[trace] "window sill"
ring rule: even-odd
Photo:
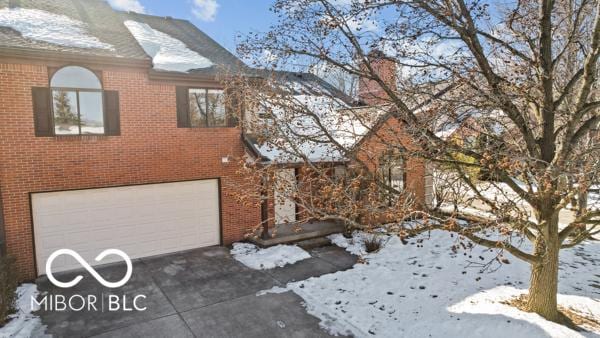
[[[111,136],[107,135],[55,135],[53,138],[57,141],[61,141],[61,142],[65,141],[80,142],[78,141],[93,142],[107,139]]]
[[[225,129],[229,130],[234,129],[239,129],[239,126],[222,126],[216,127],[181,127],[178,129],[186,129],[199,131],[206,130],[216,130]]]

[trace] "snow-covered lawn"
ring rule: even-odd
[[[22,338],[37,337],[45,337],[44,333],[45,326],[42,325],[40,318],[31,313],[38,310],[38,308],[31,309],[31,297],[37,297],[38,292],[36,284],[23,284],[17,288],[17,294],[18,298],[16,304],[17,312],[11,316],[10,320],[4,327],[0,328],[0,337]]]
[[[279,245],[263,249],[249,243],[234,243],[231,252],[234,258],[250,268],[260,270],[271,269],[277,267],[282,267],[311,257],[310,254],[299,247],[294,245]]]
[[[597,336],[600,332],[596,327],[594,332],[578,332],[548,321],[537,315],[524,312],[502,303],[525,292],[528,286],[529,266],[508,254],[503,255],[504,265],[494,259],[496,252],[477,246],[472,249],[453,248],[457,243],[457,236],[443,231],[434,231],[411,239],[404,245],[398,237],[390,237],[383,248],[375,253],[363,255],[368,264],[356,264],[352,269],[288,284],[285,289],[275,289],[271,292],[292,290],[305,300],[307,311],[321,319],[321,325],[333,334],[348,334],[360,337],[398,337],[402,336],[419,337],[568,337]],[[559,304],[575,311],[600,320],[600,242],[588,242],[577,248],[566,250],[561,254]],[[332,236],[333,242],[353,252],[361,252],[360,235],[354,234],[358,241],[347,240],[341,236]],[[492,265],[483,271],[483,265],[491,261]]]

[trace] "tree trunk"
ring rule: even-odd
[[[545,239],[541,237],[536,241],[534,254],[542,258],[542,262],[532,264],[531,268],[530,287],[526,306],[529,311],[534,312],[551,321],[559,322],[561,317],[557,304],[559,251],[560,251],[558,236],[558,216],[550,218],[548,222],[548,234]]]

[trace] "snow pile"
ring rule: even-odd
[[[51,13],[43,10],[19,8],[4,8],[0,10],[0,26],[9,27],[21,33],[22,36],[33,40],[42,41],[58,45],[81,48],[92,48],[114,50],[114,46],[102,42],[97,38],[89,34],[86,24],[63,15]]]
[[[341,234],[333,234],[328,236],[332,244],[345,249],[350,253],[354,255],[361,256],[365,255],[366,251],[364,243],[364,238],[360,232],[353,233],[353,237],[349,239],[345,237]]]
[[[447,309],[451,312],[459,314],[471,314],[475,315],[486,314],[491,316],[481,318],[482,335],[487,332],[483,329],[489,326],[494,326],[495,316],[505,316],[521,321],[526,322],[541,328],[547,335],[555,337],[582,337],[586,333],[577,333],[566,327],[555,323],[546,321],[543,317],[521,311],[512,306],[502,303],[509,301],[526,293],[527,291],[508,286],[500,286],[493,289],[481,292],[467,298],[461,302],[452,306]],[[600,307],[597,300],[586,297],[563,295],[559,295],[558,302],[568,308],[578,309],[584,312],[586,316],[600,318]],[[594,328],[584,326],[587,330],[593,330]]]
[[[271,269],[277,267],[282,267],[311,257],[308,253],[299,247],[294,245],[279,245],[271,247],[265,249],[261,249],[252,244],[246,243],[234,243],[231,252],[234,258],[252,269],[261,270]]]
[[[594,336],[600,332],[577,332],[545,320],[537,315],[520,311],[500,302],[526,292],[529,282],[529,265],[506,253],[503,257],[504,265],[495,259],[497,251],[477,246],[469,250],[453,250],[453,245],[457,244],[457,236],[438,230],[409,240],[405,246],[397,236],[392,236],[379,251],[365,256],[367,264],[356,264],[352,269],[288,284],[287,289],[295,292],[303,298],[308,312],[321,319],[321,326],[333,334],[352,335],[359,337],[396,337],[400,336],[435,337],[483,336],[488,337],[537,337],[541,336],[570,337]],[[564,250],[561,254],[559,297],[561,305],[600,320],[600,292],[596,276],[600,270],[600,243],[590,242],[574,249]],[[490,267],[483,268],[490,261]]]
[[[17,290],[18,297],[16,306],[18,312],[11,316],[10,320],[4,327],[0,328],[0,337],[28,338],[31,337],[45,337],[44,332],[45,328],[42,324],[40,318],[31,313],[39,310],[39,306],[35,305],[35,308],[32,308],[31,299],[37,297],[38,293],[36,284],[22,284]]]
[[[152,58],[153,62],[154,68],[167,71],[184,72],[194,69],[207,68],[214,65],[210,60],[194,51],[190,50],[183,42],[167,34],[154,29],[147,24],[129,20],[124,22],[126,26],[147,54]]]
[[[350,253],[357,256],[363,256],[367,255],[365,241],[373,236],[379,236],[383,247],[389,238],[389,236],[385,235],[378,235],[370,234],[358,231],[354,231],[351,238],[347,238],[340,234],[333,234],[328,236],[332,244],[345,249]]]

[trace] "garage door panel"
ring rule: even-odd
[[[43,275],[47,257],[56,250],[64,248],[75,250],[91,264],[99,253],[110,248],[121,249],[133,258],[162,254],[219,244],[220,240],[219,219],[218,184],[216,180],[182,182],[61,192],[32,194],[32,200],[38,272]],[[80,268],[79,263],[68,257],[60,257],[53,264],[53,271],[57,271]],[[107,256],[101,263],[110,262],[112,258]]]

